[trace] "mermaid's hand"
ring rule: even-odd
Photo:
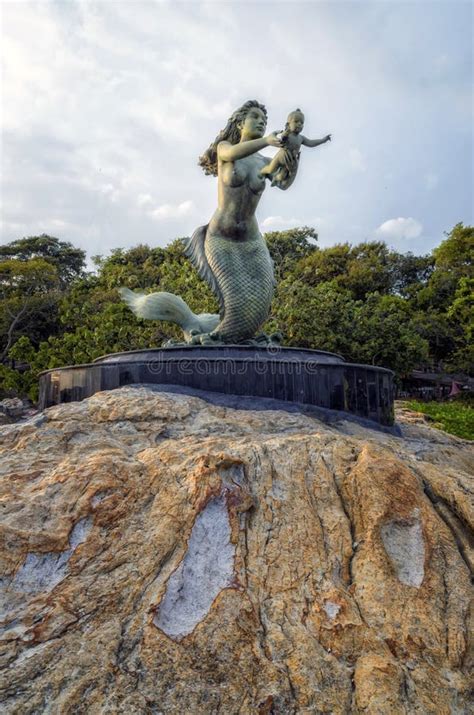
[[[265,138],[266,141],[268,146],[272,146],[277,147],[277,148],[282,147],[282,143],[281,139],[279,139],[277,135],[281,133],[281,129],[276,131],[272,132],[268,135]]]

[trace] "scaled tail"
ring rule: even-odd
[[[135,293],[126,288],[118,288],[119,292],[122,298],[137,317],[155,320],[164,320],[174,322],[184,328],[194,321],[192,319],[196,317],[182,298],[173,294],[166,292],[162,292],[149,294]]]
[[[196,315],[181,297],[167,292],[161,292],[149,294],[135,293],[123,287],[118,289],[122,298],[138,318],[169,321],[177,324],[182,328],[186,338],[190,337],[192,330],[198,333],[209,332],[219,323],[219,316],[208,314]]]

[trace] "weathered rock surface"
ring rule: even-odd
[[[25,419],[37,414],[37,410],[32,408],[31,402],[27,399],[23,400],[16,398],[7,398],[0,401],[0,425],[10,424],[21,419]]]
[[[1,709],[3,713],[206,713],[421,713],[468,713],[470,568],[473,564],[472,446],[422,424],[405,425],[402,439],[344,422],[330,428],[310,416],[280,412],[239,411],[210,405],[198,398],[128,388],[94,395],[87,401],[51,408],[38,419],[0,428],[2,606],[0,619]]]

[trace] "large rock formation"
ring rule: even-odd
[[[466,442],[419,424],[404,425],[402,439],[344,422],[328,426],[307,415],[273,411],[234,410],[209,404],[197,398],[130,388],[97,394],[84,402],[55,407],[30,422],[0,428],[2,603],[1,623],[2,713],[195,713],[199,714],[342,713],[468,713],[470,569],[474,556],[468,530],[473,521],[469,471],[473,452]]]

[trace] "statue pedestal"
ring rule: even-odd
[[[89,364],[53,369],[40,375],[40,409],[61,403],[81,400],[101,391],[134,384],[158,385],[163,390],[192,394],[230,406],[238,406],[235,397],[257,398],[256,409],[286,409],[293,405],[313,407],[316,413],[331,411],[336,415],[352,416],[388,427],[393,426],[393,372],[383,368],[347,363],[338,355],[322,351],[292,348],[259,348],[229,345],[224,347],[209,347],[197,346],[142,350],[106,355]],[[252,408],[247,399],[246,408]]]

